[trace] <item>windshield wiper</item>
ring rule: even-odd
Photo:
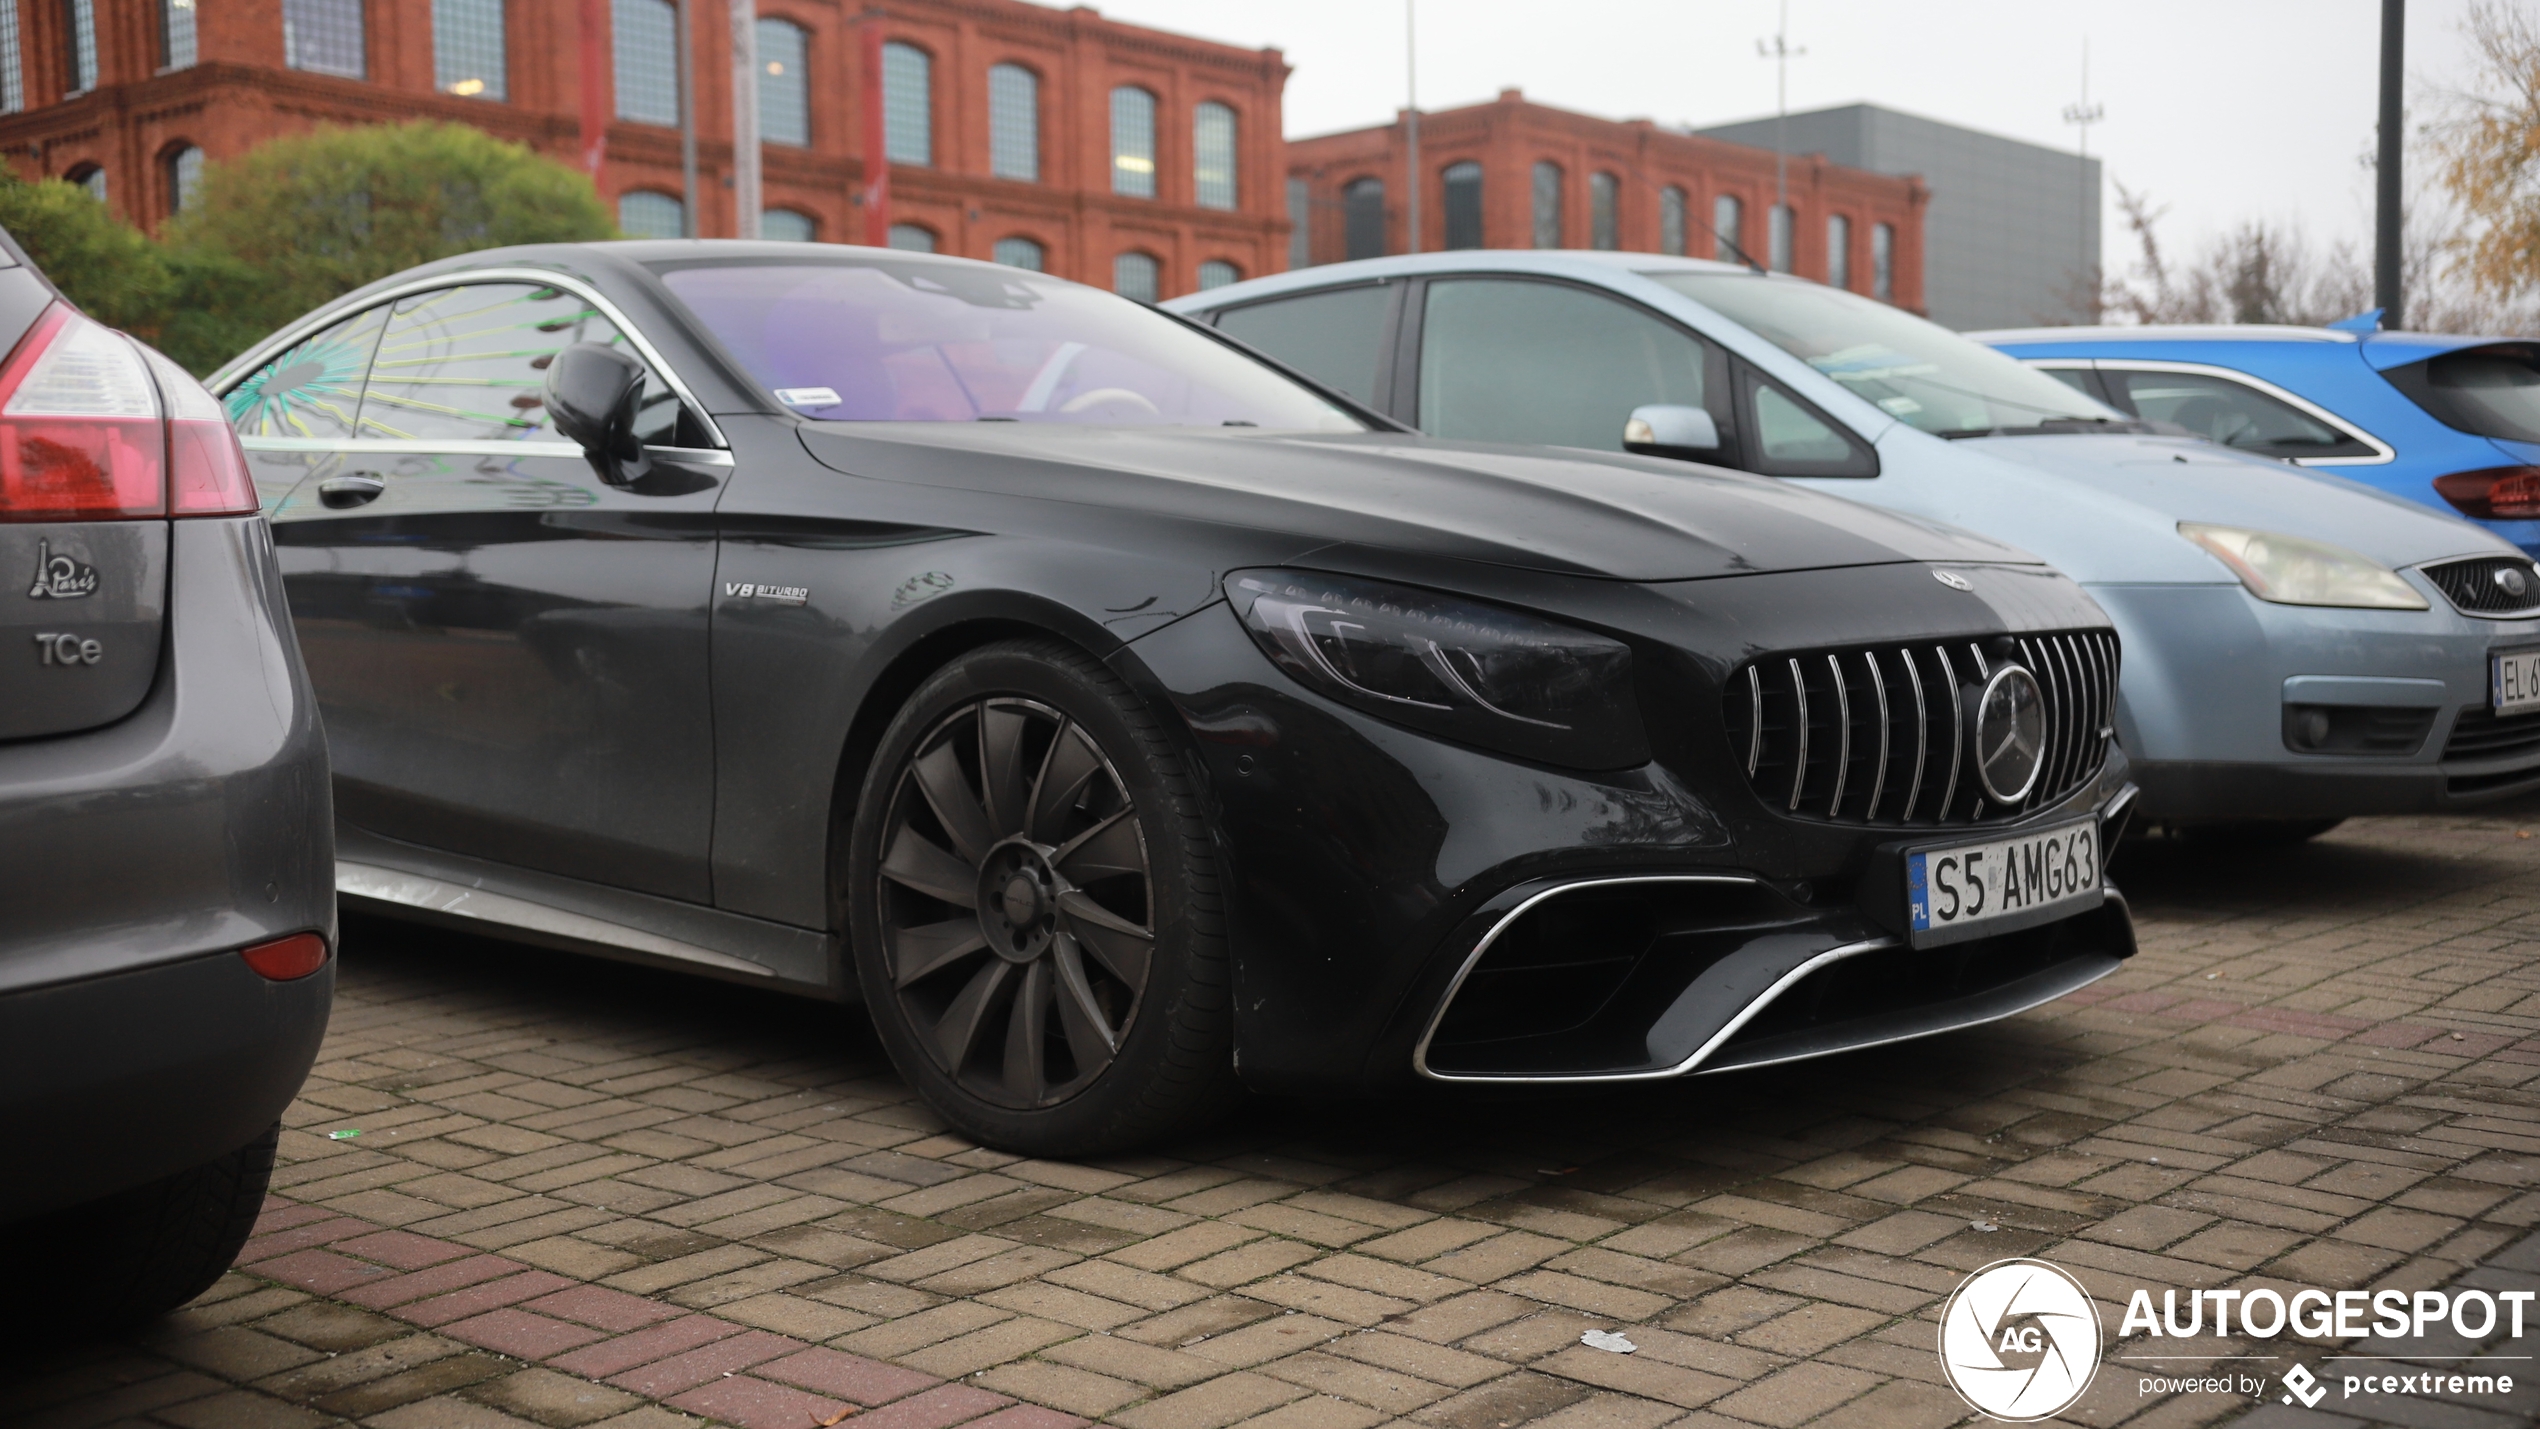
[[[2000,436],[2019,436],[2065,434],[2152,434],[2157,430],[2150,422],[2134,419],[2082,417],[2064,417],[2044,420],[2031,425],[1963,429],[1935,432],[1944,439],[1953,440]]]

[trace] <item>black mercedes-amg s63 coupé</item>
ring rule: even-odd
[[[897,1066],[965,1134],[1011,1149],[1059,1155],[1121,1146],[1193,1123],[1240,1085],[1291,1092],[1672,1077],[1830,1053],[2005,1017],[2102,977],[2133,949],[2129,917],[2102,870],[2131,788],[2108,729],[2119,651],[2104,615],[2072,583],[2019,552],[1765,479],[1647,457],[1425,439],[1179,318],[1037,272],[893,250],[699,240],[512,248],[425,265],[351,294],[281,331],[215,378],[263,494],[334,759],[340,895],[362,906],[864,1004]]]

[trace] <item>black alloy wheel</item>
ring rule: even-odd
[[[997,645],[958,659],[919,689],[884,738],[867,783],[849,859],[859,981],[894,1062],[958,1128],[989,1142],[1047,1154],[1082,1154],[1173,1130],[1222,1102],[1231,1058],[1223,958],[1205,830],[1182,768],[1153,720],[1110,671],[1066,646]]]

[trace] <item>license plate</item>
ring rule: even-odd
[[[2491,710],[2499,716],[2525,713],[2540,708],[2540,650],[2495,654],[2491,656]]]
[[[2098,824],[2095,818],[1990,841],[1914,851],[1907,855],[1907,894],[1913,945],[1926,946],[2047,921],[2095,906],[2104,899]]]

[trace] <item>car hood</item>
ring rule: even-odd
[[[2038,558],[1969,532],[1843,501],[1774,481],[1707,467],[1615,454],[1445,441],[1407,434],[1310,435],[1211,429],[1094,427],[993,423],[803,423],[801,440],[821,464],[854,475],[1208,523],[1294,538],[1296,554],[1346,544],[1563,574],[1655,581],[1903,562],[2040,564]]]
[[[2281,532],[2338,545],[2394,567],[2465,554],[2508,553],[2512,548],[2479,527],[2338,476],[2230,451],[2207,442],[2154,436],[2069,434],[2048,436],[1973,438],[1947,444],[1971,469],[1962,501],[1942,501],[1927,512],[2030,547],[2082,582],[2225,582],[2233,578],[2220,563],[2174,534],[2177,522],[2189,521]],[[2049,499],[2037,488],[2040,475],[2061,488]]]

